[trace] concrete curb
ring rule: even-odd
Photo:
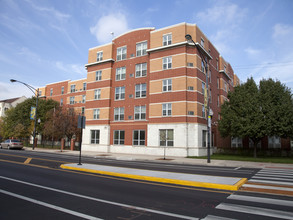
[[[203,182],[184,180],[179,180],[164,178],[139,175],[130,174],[113,172],[83,168],[69,166],[63,163],[60,167],[63,169],[65,169],[79,171],[99,174],[113,176],[125,178],[140,180],[165,183],[180,185],[198,187],[216,189],[235,191],[237,191],[243,184],[247,182],[247,178],[242,178],[236,183],[232,185],[224,184],[213,183]]]

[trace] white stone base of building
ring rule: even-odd
[[[83,132],[82,151],[96,151],[102,153],[118,153],[133,154],[156,155],[161,157],[166,156],[176,156],[180,157],[195,156],[207,156],[207,147],[203,147],[203,130],[207,130],[206,125],[199,124],[193,123],[170,123],[166,124],[149,124],[147,130],[147,146],[140,146],[118,145],[110,145],[110,125],[94,125],[86,126]],[[173,146],[165,147],[160,145],[160,138],[159,134],[161,129],[172,129],[174,138]],[[91,144],[91,130],[100,130],[100,139],[99,144]]]

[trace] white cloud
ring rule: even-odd
[[[231,41],[236,38],[240,36],[241,29],[241,25],[247,15],[248,11],[246,8],[241,8],[236,4],[229,1],[217,1],[216,4],[209,8],[196,14],[194,19],[202,25],[212,27],[210,28],[216,31],[210,34],[210,39],[219,51],[222,54],[226,54],[230,53],[234,50],[231,46]]]
[[[2,100],[19,97],[24,96],[25,96],[28,98],[29,98],[35,95],[25,86],[19,83],[6,83],[0,82],[0,100]],[[32,86],[35,88],[38,88],[34,86]]]
[[[238,5],[224,2],[223,5],[221,1],[221,4],[217,4],[212,7],[213,8],[209,8],[205,11],[197,13],[197,18],[204,21],[211,23],[217,23],[217,25],[229,25],[233,24],[238,23],[245,17],[247,12],[246,9],[241,9]]]
[[[40,12],[44,15],[45,14],[49,15],[50,18],[53,18],[51,17],[58,19],[60,21],[65,21],[72,16],[69,15],[64,13],[63,13],[59,11],[52,7],[48,7],[40,6],[36,5],[35,3],[30,0],[26,0],[34,9]]]
[[[259,56],[261,54],[261,50],[250,47],[249,47],[245,49],[245,53],[246,52],[248,56],[254,56],[252,57]]]
[[[272,36],[274,40],[278,43],[284,43],[284,40],[289,40],[289,42],[292,42],[293,28],[293,26],[288,25],[279,23],[277,24],[275,24],[273,28],[273,32]]]
[[[128,23],[125,15],[121,13],[116,13],[118,14],[111,14],[101,17],[96,24],[96,25],[90,28],[90,32],[95,36],[99,43],[106,43],[111,41],[112,37],[111,32],[113,32],[114,36],[118,36],[123,33],[127,31],[128,31]]]
[[[81,75],[85,75],[86,72],[84,67],[83,65],[75,64],[64,64],[64,63],[60,61],[55,61],[57,62],[54,62],[55,67],[64,72],[70,73],[71,74],[73,73]]]

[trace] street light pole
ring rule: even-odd
[[[30,85],[29,85],[25,83],[14,79],[10,79],[10,80],[12,83],[16,82],[20,83],[24,85],[32,91],[36,96],[36,106],[34,122],[33,139],[33,145],[32,149],[34,150],[36,143],[36,134],[37,118],[38,102],[39,93],[39,89],[40,88],[36,89]]]
[[[187,41],[191,41],[197,48],[199,52],[201,58],[204,64],[204,68],[206,73],[206,98],[205,96],[206,103],[205,110],[207,113],[207,154],[207,163],[210,163],[210,140],[211,122],[211,117],[212,115],[210,110],[209,97],[209,85],[208,66],[208,59],[212,59],[212,58],[198,42],[196,44],[193,40],[191,35],[190,34],[186,34],[185,37]]]

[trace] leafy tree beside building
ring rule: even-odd
[[[280,82],[271,79],[265,80],[266,79],[261,80],[258,87],[252,77],[247,82],[239,86],[237,86],[233,92],[229,92],[227,101],[222,105],[220,115],[221,113],[221,119],[219,122],[219,128],[220,134],[224,137],[230,136],[235,137],[242,137],[240,138],[248,137],[253,141],[254,149],[254,157],[256,157],[256,152],[257,146],[261,139],[266,136],[277,136],[285,138],[293,136],[293,102],[291,90]]]

